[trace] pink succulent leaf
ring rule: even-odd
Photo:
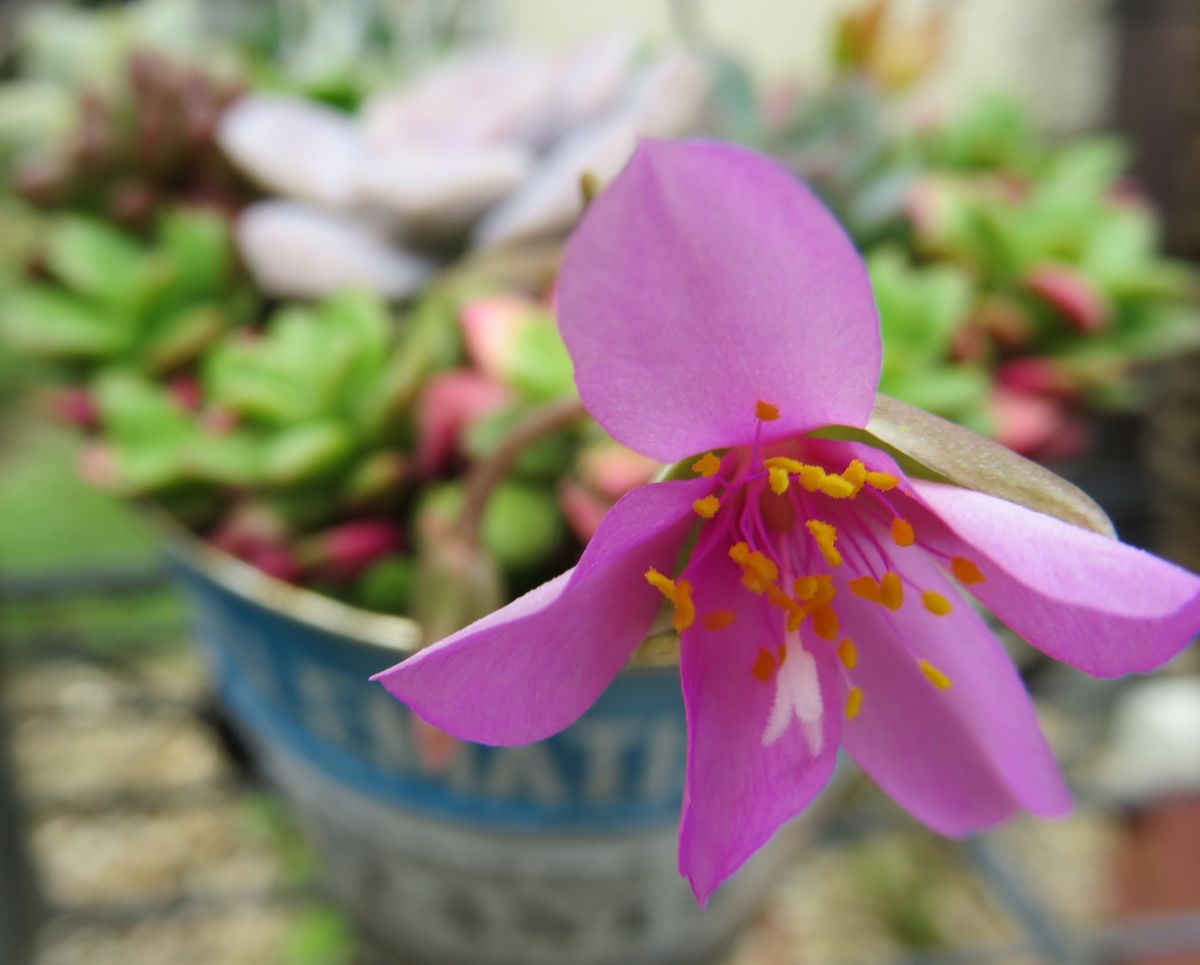
[[[457,452],[462,435],[474,422],[504,406],[512,400],[512,393],[507,387],[479,374],[467,371],[454,371],[432,378],[422,393],[417,412],[418,442],[418,464],[425,473],[435,472]]]
[[[1154,670],[1187,646],[1200,626],[1200,578],[1148,553],[1018,505],[977,492],[928,482],[913,482],[919,497],[935,516],[919,524],[923,540],[935,551],[948,556],[963,555],[977,564],[986,579],[969,588],[982,603],[1031,644],[1051,656],[1100,678]]]
[[[1042,733],[1026,690],[1004,649],[974,609],[948,584],[932,557],[919,546],[896,548],[881,526],[868,545],[885,548],[886,568],[901,575],[906,600],[896,612],[864,601],[856,606],[845,574],[835,573],[842,629],[858,647],[853,682],[863,692],[861,711],[843,725],[843,744],[859,765],[892,797],[921,822],[942,834],[959,836],[997,824],[1021,809],[1049,818],[1067,813],[1072,800]],[[923,592],[940,593],[954,609],[937,616],[922,604]],[[940,690],[926,675],[921,660],[944,675],[949,687]],[[845,570],[857,562],[848,558]]]
[[[691,504],[713,488],[709,479],[651,484],[631,492],[613,507],[574,568],[488,616],[373,678],[429,723],[457,737],[491,745],[523,744],[546,738],[574,722],[596,700],[644,638],[662,604],[662,596],[643,579],[649,566],[670,571],[695,518]]]
[[[783,439],[825,424],[866,425],[880,371],[879,324],[866,271],[850,240],[821,203],[789,173],[761,155],[715,143],[642,141],[630,163],[588,211],[567,246],[558,289],[560,329],[574,363],[577,386],[588,410],[619,442],[667,463],[706,449],[750,442],[755,426],[747,416],[760,398],[777,404],[784,416],[764,429],[765,440]]]
[[[1081,333],[1092,334],[1106,328],[1111,320],[1111,306],[1102,292],[1098,290],[1090,278],[1079,270],[1067,265],[1046,264],[1035,268],[1024,278],[1028,289],[1057,309]]]
[[[510,357],[516,351],[519,336],[528,326],[532,316],[540,309],[534,302],[514,296],[504,295],[472,299],[462,309],[460,321],[467,349],[472,361],[485,375],[498,382],[505,382],[511,367]]]
[[[737,615],[733,625],[708,631],[701,618],[681,636],[681,677],[688,720],[688,764],[679,853],[680,868],[703,905],[722,881],[736,871],[789,820],[799,814],[828,783],[837,759],[843,688],[832,647],[818,640],[815,646],[761,647],[778,636],[777,619],[763,600],[746,592],[737,580],[737,568],[724,553],[712,554],[686,571],[702,604],[701,616],[719,609]]]

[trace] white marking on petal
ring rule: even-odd
[[[801,722],[810,752],[814,757],[820,754],[824,743],[822,724],[823,704],[815,659],[800,644],[798,636],[789,635],[788,655],[776,672],[776,692],[768,721],[762,736],[763,747],[770,746],[777,742],[787,730],[793,718]]]

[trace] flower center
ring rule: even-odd
[[[692,466],[694,473],[714,481],[714,491],[692,505],[704,526],[687,568],[691,571],[712,553],[727,556],[745,591],[760,598],[773,614],[771,639],[761,641],[747,660],[747,673],[775,688],[774,701],[762,734],[763,745],[773,744],[797,721],[814,756],[821,750],[823,704],[815,656],[819,647],[832,646],[844,684],[846,717],[853,721],[863,710],[864,692],[855,682],[860,648],[843,632],[838,610],[848,605],[878,605],[889,620],[907,606],[924,608],[925,618],[950,616],[955,607],[943,593],[921,587],[903,573],[917,568],[904,565],[906,554],[932,553],[936,563],[966,585],[984,579],[977,565],[961,556],[950,558],[921,544],[913,524],[900,513],[908,501],[899,476],[852,458],[837,472],[830,463],[842,444],[805,440],[773,445],[766,452],[761,444],[762,424],[780,417],[778,407],[762,401],[757,405],[755,441],[751,446],[702,455]],[[691,579],[672,580],[651,569],[646,576],[675,606],[675,629],[683,634],[697,621],[707,633],[732,627],[738,618],[733,610],[705,610],[703,599],[694,599]],[[915,662],[933,687],[943,691],[953,685],[948,675],[912,653]],[[905,634],[895,634],[904,646]]]

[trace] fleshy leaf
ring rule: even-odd
[[[1117,537],[1112,524],[1102,509],[1080,489],[1042,466],[1020,456],[1003,446],[952,423],[884,395],[877,395],[871,418],[864,431],[871,443],[881,443],[895,454],[910,474],[953,483],[959,486],[996,496],[1112,538]]]

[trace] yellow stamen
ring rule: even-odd
[[[797,607],[788,613],[786,626],[788,632],[795,632],[799,630],[804,620],[808,615],[808,610],[802,607]]]
[[[822,554],[831,566],[840,566],[843,561],[841,554],[836,548],[837,531],[833,525],[820,520],[808,520],[806,526],[816,541]]]
[[[842,477],[853,486],[856,492],[862,488],[866,480],[867,472],[865,465],[859,459],[854,459],[842,474]]]
[[[753,676],[763,682],[769,682],[775,670],[775,659],[769,650],[764,647],[760,647],[754,664],[751,671]]]
[[[837,650],[838,656],[841,662],[846,669],[854,669],[857,664],[858,657],[856,645],[848,638],[844,638],[839,645]]]
[[[673,600],[675,593],[675,582],[651,566],[644,574],[645,578],[650,585],[656,588],[669,600]]]
[[[984,582],[985,578],[977,565],[963,556],[955,556],[951,562],[951,570],[955,577],[965,585],[969,585]]]
[[[749,558],[750,552],[748,544],[744,541],[740,541],[732,546],[728,552],[729,557],[735,562],[741,565],[745,565]]]
[[[720,499],[715,495],[711,494],[707,496],[697,500],[693,504],[693,509],[697,514],[706,519],[713,519],[720,506]]]
[[[717,610],[705,614],[701,619],[701,624],[703,628],[709,631],[717,631],[725,629],[732,625],[736,619],[736,615],[733,611],[723,610]]]
[[[819,490],[827,475],[824,469],[819,466],[807,464],[801,464],[799,471],[800,479],[801,483],[806,490],[810,492],[815,492]]]
[[[894,612],[900,609],[903,603],[903,588],[901,579],[897,573],[890,571],[884,574],[881,584],[881,603],[886,607]]]
[[[817,581],[817,589],[812,601],[817,605],[822,605],[830,602],[836,594],[836,588],[833,583],[832,575],[822,574],[815,577]]]
[[[886,472],[868,471],[865,480],[867,484],[880,491],[884,492],[892,490],[898,485],[899,481],[895,475]]]
[[[779,456],[764,459],[764,465],[768,470],[773,469],[781,469],[790,474],[799,474],[806,465],[799,461],[791,458]]]
[[[932,613],[939,616],[944,616],[952,612],[953,607],[950,601],[943,595],[934,591],[925,591],[922,595],[922,601],[926,609]]]
[[[814,608],[811,613],[813,629],[816,634],[823,639],[832,642],[837,638],[840,628],[837,616],[832,606],[826,604]]]
[[[859,714],[861,710],[863,699],[863,691],[858,687],[851,687],[848,692],[845,711],[847,719],[854,720]]]
[[[929,681],[937,688],[941,690],[948,690],[952,685],[952,681],[946,674],[926,660],[920,660],[919,663],[920,668]]]
[[[849,587],[855,595],[874,603],[882,603],[882,589],[872,576],[866,575],[849,581]]]
[[[905,519],[898,517],[892,520],[891,529],[891,534],[894,542],[901,547],[908,547],[912,546],[915,540],[915,534],[912,525]]]
[[[691,467],[692,471],[703,477],[712,477],[720,470],[721,464],[721,459],[711,452],[706,454],[696,461]]]
[[[787,471],[781,468],[769,468],[769,482],[771,490],[777,495],[782,495],[786,493],[789,487],[789,477]]]
[[[762,421],[776,421],[780,416],[780,412],[778,406],[761,400],[756,405],[755,412],[758,419]]]
[[[692,597],[692,584],[687,580],[680,580],[676,582],[673,601],[675,606],[675,613],[673,625],[676,632],[681,633],[691,627],[694,622],[696,613]]]
[[[822,493],[836,499],[853,498],[858,491],[854,485],[842,476],[835,474],[826,474],[820,482],[818,487]]]

